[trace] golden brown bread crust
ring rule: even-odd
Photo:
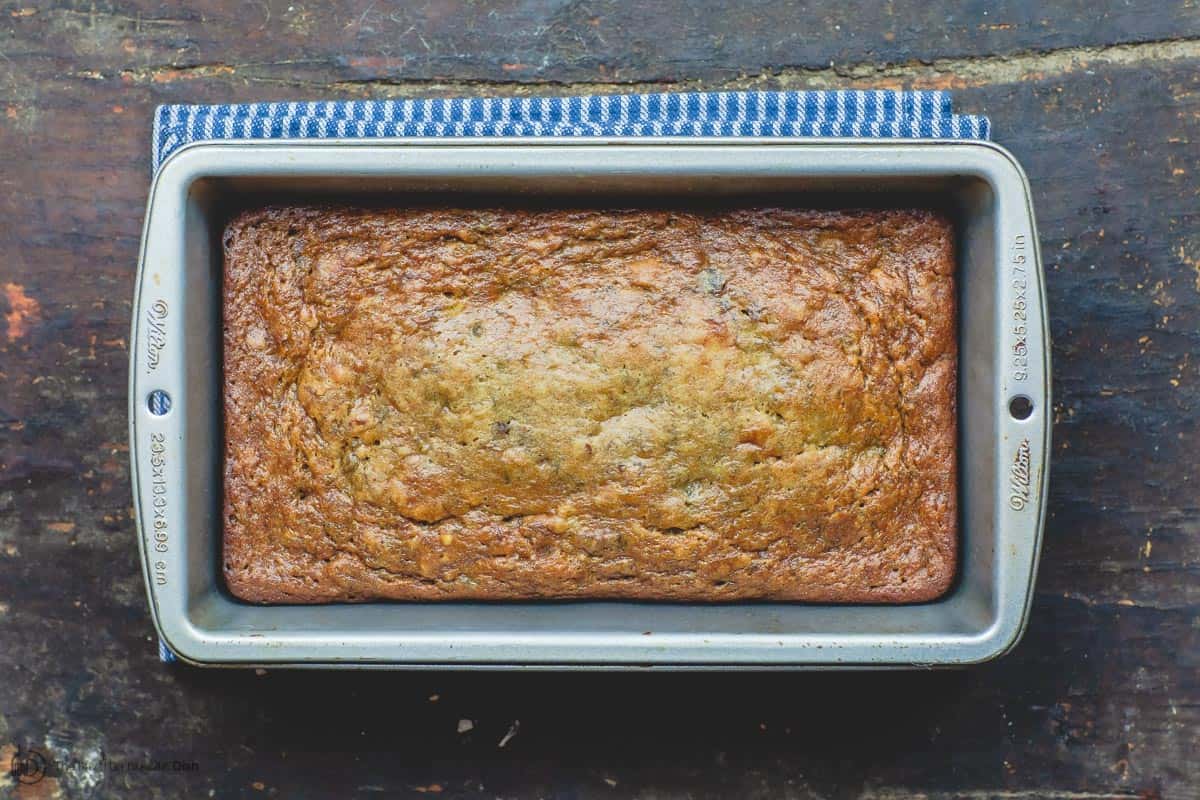
[[[956,354],[953,228],[943,217],[928,211],[807,211],[780,209],[661,211],[268,208],[241,214],[225,232],[225,576],[234,595],[255,602],[602,597],[707,600],[756,598],[845,602],[915,602],[939,597],[953,580],[956,558]]]

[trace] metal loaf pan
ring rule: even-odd
[[[805,668],[961,665],[985,661],[1008,651],[1020,637],[1028,616],[1044,518],[1050,404],[1049,359],[1044,282],[1028,185],[1020,166],[1004,148],[985,142],[835,140],[597,139],[457,140],[219,142],[189,145],[170,156],[150,189],[133,313],[130,382],[131,458],[140,547],[150,605],[159,636],[183,659],[196,664],[480,668]],[[960,569],[954,588],[939,601],[919,605],[705,604],[604,602],[408,603],[262,607],[238,602],[225,590],[220,568],[222,479],[221,231],[233,210],[262,197],[307,204],[328,197],[397,203],[431,202],[485,195],[495,201],[668,203],[720,196],[749,204],[938,205],[955,215],[959,242],[960,349],[959,414]],[[1017,420],[1009,406],[1019,396],[1032,401],[1032,415]],[[155,401],[155,391],[169,395],[170,409]]]

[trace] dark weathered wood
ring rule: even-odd
[[[130,79],[162,82],[206,76],[307,84],[322,91],[330,82],[376,80],[417,83],[482,80],[491,82],[574,81],[627,82],[718,80],[790,70],[931,60],[1159,41],[1200,34],[1200,15],[1190,3],[1147,0],[1101,4],[1080,0],[1046,4],[1022,2],[990,3],[968,8],[952,2],[854,0],[816,5],[760,0],[731,5],[720,0],[671,0],[650,5],[612,0],[478,3],[471,0],[437,0],[400,4],[371,1],[320,3],[275,0],[241,3],[206,0],[184,4],[128,1],[115,3],[74,3],[27,13],[15,2],[5,22],[13,41],[3,48],[22,70],[126,75]]]
[[[0,4],[0,315],[0,492],[0,760],[16,745],[35,745],[55,757],[59,766],[32,796],[68,796],[363,796],[442,786],[442,796],[987,797],[1200,797],[1200,446],[1195,425],[1200,401],[1200,16],[1191,3],[971,5],[955,3],[831,4],[804,9],[785,3],[674,5],[648,14],[631,4],[527,2],[488,9],[467,2],[392,8],[384,3],[226,3],[210,0],[181,9],[156,3],[64,7]],[[125,390],[129,304],[147,181],[149,119],[154,104],[282,98],[612,89],[627,80],[679,88],[913,85],[955,88],[959,107],[992,115],[997,137],[1025,163],[1034,188],[1051,299],[1057,421],[1047,537],[1030,631],[1012,656],[963,672],[782,675],[492,675],[249,673],[166,668],[156,662],[133,538],[127,467]],[[111,761],[176,757],[198,762],[195,772],[120,772],[94,763],[101,753]],[[502,750],[497,744],[517,719],[520,728]],[[461,717],[475,721],[472,732],[456,733]]]

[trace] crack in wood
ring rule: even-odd
[[[538,78],[442,80],[438,79],[377,77],[345,78],[326,83],[268,73],[275,68],[302,65],[327,66],[331,71],[343,68],[336,57],[237,63],[214,62],[152,65],[110,73],[89,69],[73,73],[77,76],[107,79],[116,78],[137,83],[164,83],[182,79],[237,78],[244,81],[330,89],[346,92],[375,92],[398,97],[435,93],[477,93],[481,87],[504,93],[542,95],[578,90],[599,93],[650,91],[747,90],[767,88],[796,89],[827,89],[863,86],[898,86],[945,89],[1020,82],[1073,73],[1099,65],[1120,67],[1149,66],[1182,60],[1200,60],[1200,37],[1099,46],[1082,46],[1000,55],[941,58],[930,61],[912,60],[895,63],[860,62],[819,68],[799,67],[765,68],[759,72],[721,81],[698,79],[647,81],[557,81]]]

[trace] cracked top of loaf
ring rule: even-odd
[[[956,559],[956,348],[953,228],[943,216],[924,210],[799,210],[780,208],[677,210],[402,209],[274,207],[242,213],[227,226],[224,239],[225,508],[224,571],[232,594],[255,602],[319,602],[379,599],[626,598],[692,600],[766,599],[835,602],[915,602],[940,596],[952,581]]]

